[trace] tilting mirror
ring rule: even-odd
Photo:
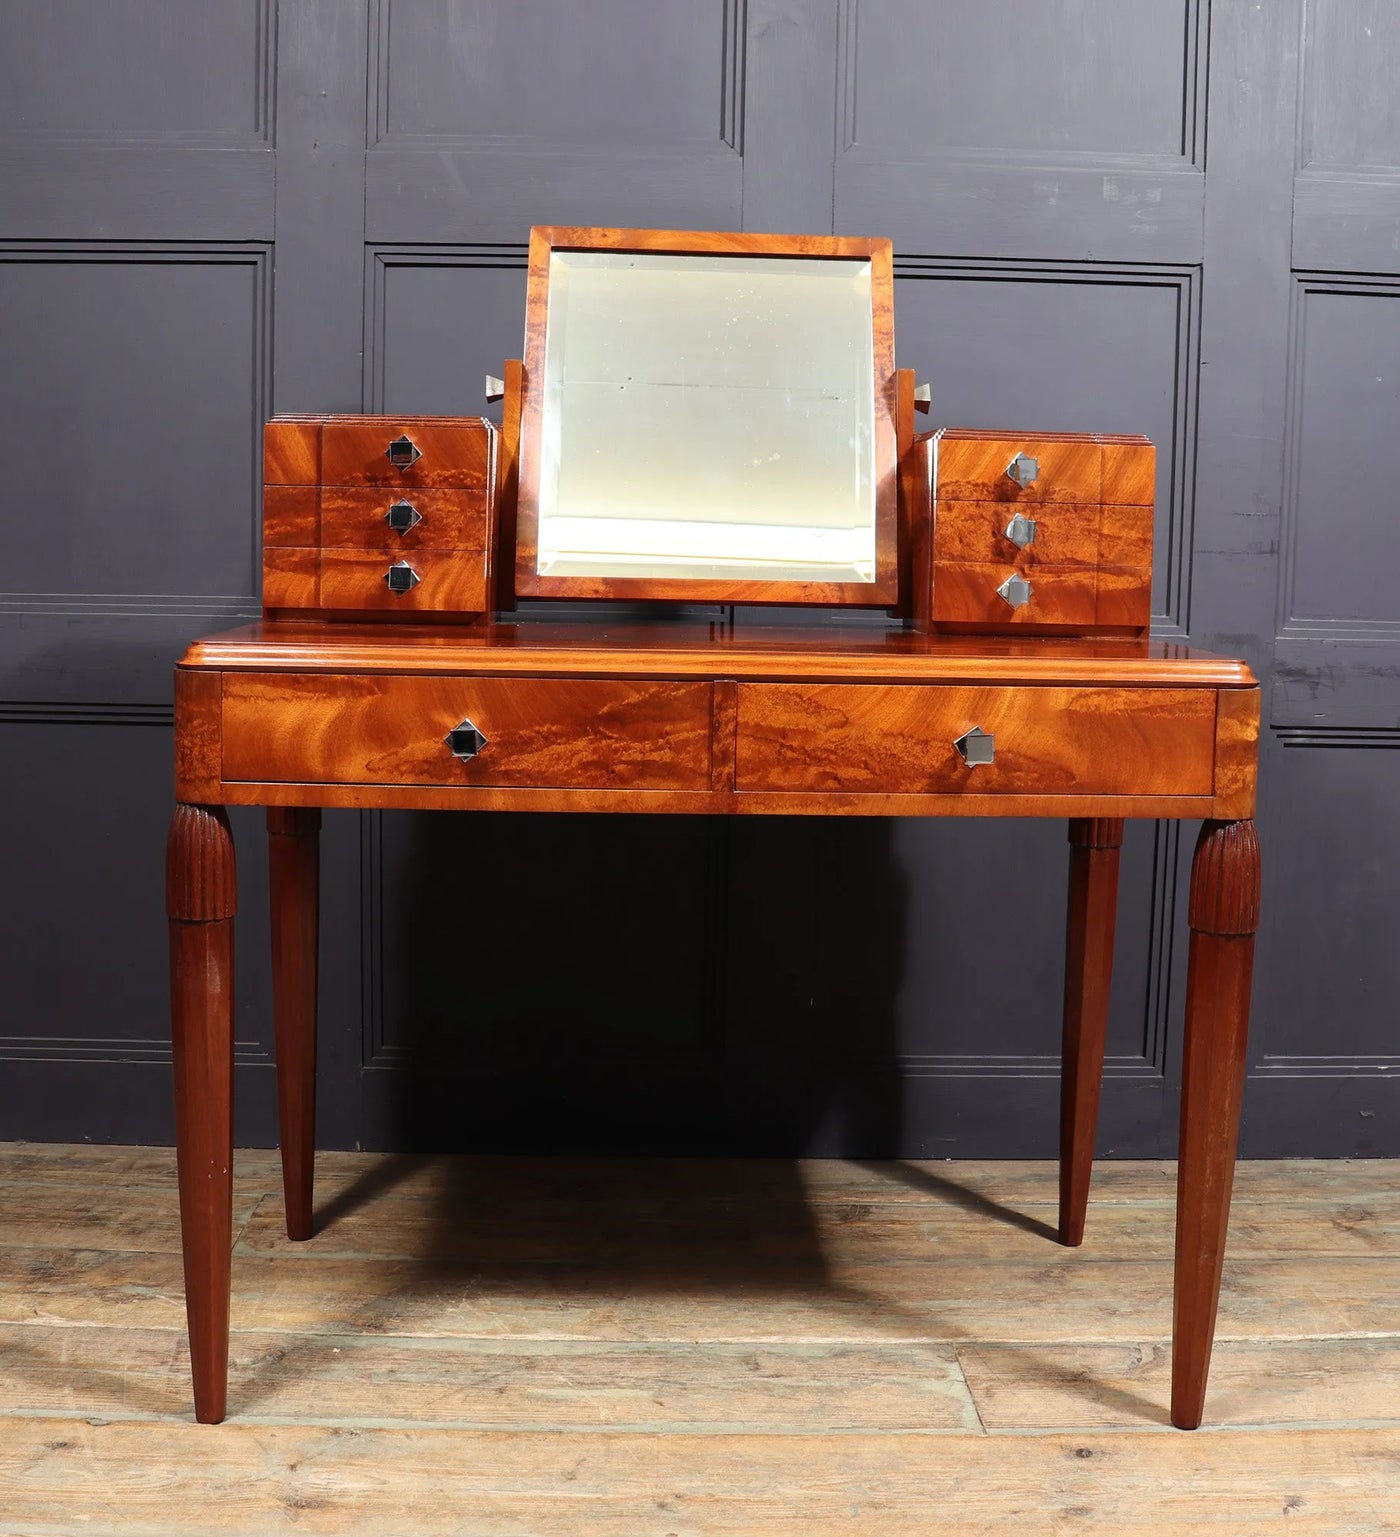
[[[895,599],[896,507],[889,243],[833,238],[538,229],[533,233],[521,446],[517,592],[547,596],[604,596],[732,601],[887,603]]]

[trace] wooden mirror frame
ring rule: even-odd
[[[874,238],[570,227],[534,227],[530,238],[524,366],[520,381],[518,482],[516,497],[515,592],[518,597],[886,607],[899,601],[899,525],[891,242]],[[868,260],[871,264],[875,483],[875,580],[862,582],[541,576],[538,570],[539,490],[546,327],[551,253],[556,249],[629,251],[661,254],[762,256]],[[514,403],[506,401],[508,419]]]

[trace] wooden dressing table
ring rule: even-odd
[[[288,1236],[311,1236],[315,1083],[318,839],[321,807],[735,814],[1065,817],[1071,841],[1062,1095],[1060,1241],[1075,1246],[1083,1234],[1105,1041],[1122,823],[1126,817],[1203,819],[1193,865],[1175,1289],[1172,1422],[1186,1429],[1200,1424],[1214,1326],[1241,1103],[1260,868],[1253,816],[1260,695],[1244,664],[1149,640],[1137,616],[1130,554],[1096,587],[1105,549],[1130,550],[1139,500],[1119,475],[1115,501],[1095,500],[1125,439],[1041,437],[1039,455],[1001,452],[986,500],[968,499],[985,439],[973,434],[950,508],[996,506],[990,555],[1009,622],[958,613],[939,631],[940,538],[982,526],[950,510],[940,536],[936,437],[913,432],[913,376],[895,374],[888,339],[888,247],[884,242],[803,241],[798,254],[871,260],[875,271],[875,431],[861,439],[870,456],[871,560],[833,578],[814,577],[805,554],[787,585],[770,573],[694,577],[694,549],[681,576],[576,572],[590,557],[567,547],[550,576],[541,464],[549,471],[544,306],[552,250],[788,252],[782,237],[547,232],[534,253],[526,365],[508,369],[503,433],[476,423],[460,441],[481,500],[480,538],[448,507],[458,543],[446,552],[402,539],[437,515],[428,476],[431,425],[310,419],[269,432],[268,619],[194,644],[176,671],[176,795],[168,854],[177,1129],[186,1282],[197,1419],[217,1423],[225,1414],[230,1295],[234,853],[224,806],[267,806],[271,856],[274,999]],[[515,593],[715,599],[728,597],[871,603],[893,610],[888,626],[509,616]],[[354,553],[376,587],[356,589],[346,551],[326,547],[359,496],[376,521]],[[1081,630],[1019,596],[1042,578],[1027,559],[1039,522],[1049,603],[1090,601]],[[399,610],[378,591],[420,600],[439,569],[437,609]],[[328,465],[349,443],[350,489],[329,484]],[[1099,531],[1092,564],[1074,542],[1090,526]]]

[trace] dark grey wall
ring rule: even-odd
[[[1391,1021],[1399,984],[1400,824],[1394,796],[1400,739],[1400,525],[1391,441],[1400,409],[1400,16],[1380,0],[907,0],[220,0],[0,0],[0,398],[9,428],[8,591],[0,596],[0,762],[5,820],[0,1137],[168,1138],[161,857],[169,800],[169,669],[185,640],[257,612],[257,428],[270,410],[478,410],[480,378],[520,349],[527,226],[558,221],[890,234],[897,249],[899,358],[933,382],[935,419],[956,424],[1149,432],[1159,444],[1158,632],[1247,656],[1267,680],[1263,831],[1268,890],[1245,1138],[1250,1153],[1400,1153]],[[1034,1155],[1053,1151],[1065,848],[1062,825],[329,814],[326,819],[322,1143]],[[1183,991],[1182,895],[1192,829],[1129,828],[1102,1146],[1129,1155],[1171,1151]],[[240,1137],[273,1136],[261,818],[241,813]]]

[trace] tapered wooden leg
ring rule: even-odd
[[[1114,948],[1120,850],[1123,834],[1122,819],[1072,819],[1068,827],[1071,852],[1067,930],[1061,1083],[1059,1237],[1062,1244],[1075,1247],[1082,1243],[1094,1148],[1104,1060]]]
[[[312,1236],[312,1216],[315,1122],[320,810],[299,808],[269,808],[267,815],[270,871],[273,985],[281,1154],[288,1238],[301,1241]]]
[[[1244,1087],[1254,938],[1258,923],[1261,860],[1253,821],[1205,822],[1195,850],[1190,897],[1190,935],[1179,1164],[1173,1346],[1172,1421],[1178,1428],[1195,1429],[1201,1421],[1216,1318]]]
[[[167,850],[167,909],[170,921],[172,1029],[178,1174],[186,1296],[196,1418],[205,1424],[222,1421],[226,1409],[232,1220],[233,958],[236,882],[234,852],[227,816],[222,808],[179,804],[172,819]]]

